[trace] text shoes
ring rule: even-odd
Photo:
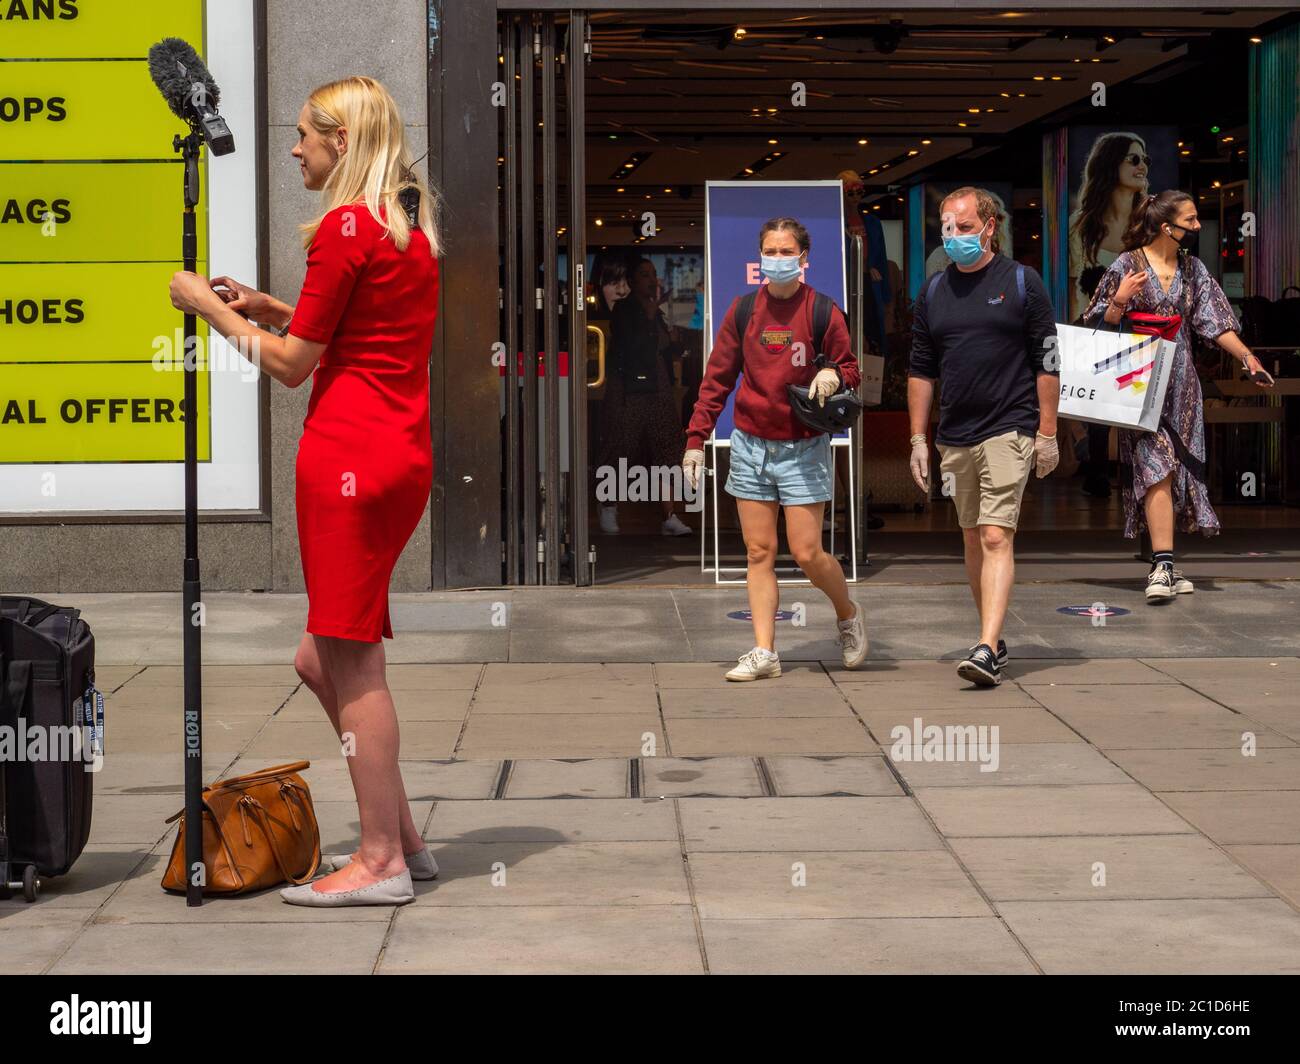
[[[413,880],[434,880],[438,874],[438,868],[430,850],[427,846],[418,851],[404,856],[408,870]],[[337,871],[348,864],[354,855],[331,855],[322,857],[321,868],[327,872]]]
[[[312,907],[337,907],[367,905],[402,905],[414,900],[412,878],[409,870],[404,870],[398,875],[381,880],[367,887],[346,891],[327,893],[315,891],[310,883],[282,888],[280,892],[281,898],[287,903]]]

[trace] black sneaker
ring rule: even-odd
[[[999,639],[997,647],[996,660],[999,669],[1004,669],[1007,665],[1009,657],[1005,640]],[[968,654],[972,654],[977,649],[977,645],[968,648]]]
[[[957,671],[962,678],[978,686],[994,687],[1001,683],[1000,668],[994,651],[986,644],[981,643],[976,646],[967,659],[958,664]]]

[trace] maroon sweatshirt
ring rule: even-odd
[[[817,372],[813,342],[813,310],[815,291],[802,283],[794,295],[783,300],[771,296],[767,284],[759,288],[742,345],[734,319],[739,296],[727,311],[708,361],[687,434],[687,449],[699,449],[712,431],[737,378],[743,372],[735,404],[735,425],[744,432],[763,439],[778,440],[808,439],[819,434],[796,419],[784,389],[788,383],[808,388]],[[855,390],[860,382],[859,368],[851,347],[846,320],[837,306],[826,330],[822,352],[839,372],[843,386]],[[796,365],[794,343],[803,343],[803,365]]]

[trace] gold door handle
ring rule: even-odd
[[[592,390],[601,387],[605,384],[606,369],[606,340],[603,330],[595,325],[587,324],[586,328],[589,333],[594,333],[597,338],[597,352],[598,374],[594,381],[588,382],[587,387]]]

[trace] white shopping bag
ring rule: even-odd
[[[1128,332],[1120,333],[1075,326],[1057,325],[1057,338],[1060,372],[1060,415],[1085,421],[1144,431],[1155,431],[1158,426],[1176,350],[1176,343],[1156,336]]]
[[[858,359],[861,376],[860,397],[865,405],[879,405],[881,401],[884,369],[884,357],[877,355],[863,355]]]

